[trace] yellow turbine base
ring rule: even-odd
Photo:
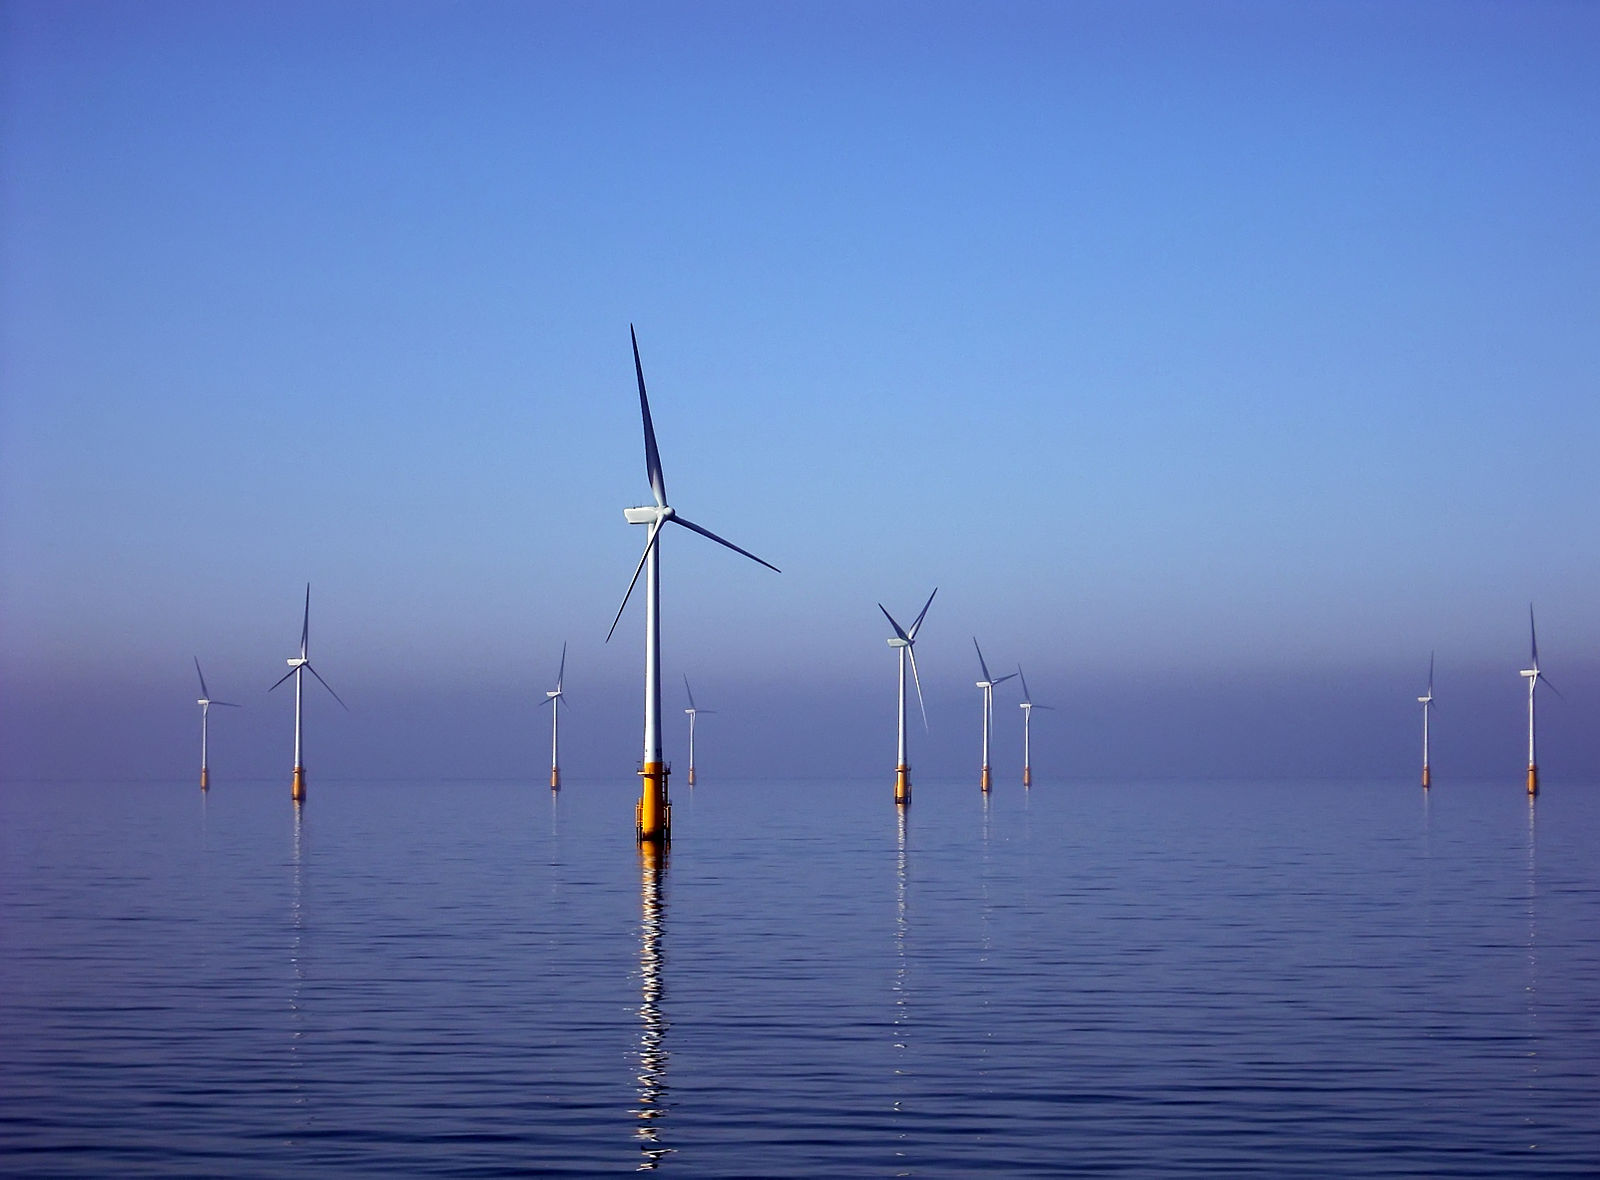
[[[550,784],[552,791],[558,791],[560,788],[560,773],[558,767],[552,767]]]
[[[306,781],[303,767],[296,766],[293,771],[292,790],[292,799],[297,802],[303,802],[306,797]]]
[[[985,765],[981,771],[981,790],[986,793],[990,791],[991,787],[991,771],[989,766]]]
[[[1429,765],[1425,764],[1422,769],[1421,786],[1425,789],[1431,788],[1431,777]]]
[[[906,806],[911,802],[911,783],[908,765],[902,764],[897,767],[895,794],[895,801],[897,805]]]
[[[652,842],[664,844],[670,842],[670,804],[668,796],[668,780],[670,772],[665,763],[647,762],[639,772],[642,782],[642,793],[636,808],[636,838],[639,843]]]
[[[1024,766],[1022,781],[1024,786],[1031,788],[1031,767]]]
[[[692,764],[688,769],[687,778],[687,784],[692,787],[696,784],[696,776],[695,769]]]
[[[1527,777],[1527,793],[1531,796],[1538,794],[1538,770],[1536,764],[1530,764],[1528,768]]]
[[[200,787],[203,792],[209,790],[209,773],[208,768],[202,767],[200,778]]]

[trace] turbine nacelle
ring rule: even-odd
[[[308,658],[304,656],[287,658],[287,664],[292,670],[308,664],[309,662]]]
[[[676,514],[670,506],[661,506],[649,505],[644,506],[624,508],[624,516],[628,523],[639,525],[653,525],[671,518]]]
[[[892,648],[908,648],[912,646],[912,642],[899,636],[895,636],[887,639],[887,644]]]

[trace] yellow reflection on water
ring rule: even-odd
[[[643,1157],[636,1170],[655,1170],[672,1150],[663,1143],[661,1123],[667,1112],[667,1080],[668,1053],[665,1042],[668,1023],[664,1013],[663,942],[665,911],[664,883],[667,869],[668,847],[654,841],[639,844],[641,872],[641,940],[640,955],[642,998],[639,1011],[642,1024],[639,1055],[639,1105],[634,1111],[637,1121],[636,1134]]]

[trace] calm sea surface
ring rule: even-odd
[[[1550,783],[1532,808],[1519,783],[1306,782],[1002,783],[986,804],[975,783],[919,781],[904,825],[892,805],[892,775],[854,782],[753,783],[707,778],[695,788],[674,784],[675,839],[665,863],[645,860],[632,842],[633,781],[571,781],[559,795],[530,782],[312,782],[298,815],[285,782],[191,784],[6,784],[0,791],[0,1171],[9,1175],[611,1174],[649,1167],[685,1176],[1223,1175],[1594,1175],[1600,1162],[1600,786]]]

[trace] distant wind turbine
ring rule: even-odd
[[[997,679],[991,676],[975,636],[973,640],[979,660],[983,678],[975,683],[982,691],[983,714],[982,723],[982,746],[981,791],[988,792],[991,788],[991,774],[989,758],[990,735],[993,711],[993,686],[1015,677],[1015,673],[1004,676]]]
[[[1528,680],[1528,757],[1527,790],[1530,797],[1538,794],[1538,775],[1535,734],[1535,693],[1537,685],[1541,680],[1560,698],[1560,692],[1540,670],[1539,665],[1533,607],[1530,602],[1530,616],[1531,668],[1522,670],[1520,674]]]
[[[211,699],[197,657],[195,657],[195,664],[201,687],[201,697],[196,701],[202,711],[202,761],[200,783],[202,791],[209,790],[208,751],[208,710],[213,705],[228,707],[242,707],[233,703]]]
[[[898,749],[895,800],[898,805],[909,805],[911,790],[907,752],[905,673],[908,658],[926,731],[927,721],[914,654],[916,636],[937,591],[936,587],[908,629],[902,628],[879,602],[880,609],[891,624],[895,635],[887,640],[889,647],[899,649],[899,676],[897,726]]]
[[[310,586],[308,582],[306,590],[305,606],[299,656],[288,658],[289,671],[269,688],[270,692],[293,676],[295,684],[294,764],[292,786],[292,798],[297,802],[302,802],[307,794],[302,755],[302,730],[303,672],[308,671],[314,676],[342,707],[348,711],[348,707],[337,694],[311,665],[308,656],[309,618],[309,604]]]
[[[642,417],[647,473],[655,504],[623,510],[628,523],[650,526],[644,551],[606,639],[613,633],[642,570],[646,573],[646,627],[644,749],[640,770],[642,793],[636,811],[636,839],[641,842],[670,842],[669,769],[663,760],[661,734],[659,545],[659,534],[668,522],[688,528],[778,573],[778,568],[677,513],[668,505],[661,465],[646,392],[636,335],[630,325]]]
[[[1430,667],[1426,695],[1416,698],[1423,707],[1423,751],[1421,785],[1425,790],[1431,787],[1429,736],[1429,722],[1433,699],[1434,653],[1430,652]]]
[[[564,641],[555,690],[546,692],[546,700],[542,703],[552,706],[552,759],[550,784],[552,791],[558,791],[560,787],[560,779],[558,749],[558,718],[560,708],[567,707],[563,694],[564,664],[567,646]]]
[[[1040,705],[1032,702],[1026,681],[1019,664],[1017,674],[1023,690],[1023,699],[1019,707],[1023,710],[1024,722],[1024,752],[1023,785],[1031,788],[1031,751],[1030,747],[1031,727],[1031,711],[1036,708],[1052,710],[1052,706]]]
[[[690,705],[684,710],[689,720],[689,738],[688,783],[691,787],[695,785],[696,777],[694,752],[695,748],[695,738],[696,718],[699,713],[713,714],[714,710],[696,708],[688,680],[685,674],[684,680],[686,692]]]

